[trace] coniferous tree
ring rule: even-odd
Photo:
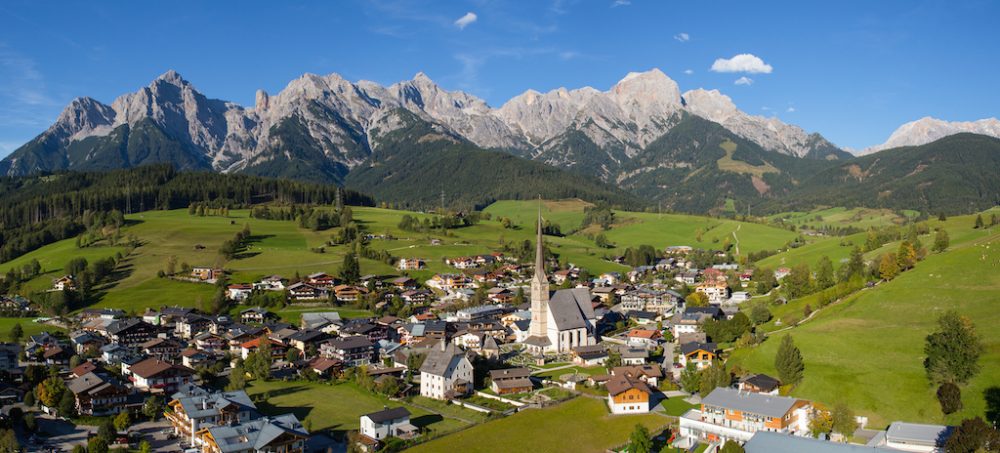
[[[782,383],[788,385],[796,385],[802,381],[804,374],[804,364],[800,350],[795,346],[791,335],[785,335],[782,339],[775,357],[775,365]]]
[[[935,236],[933,247],[933,251],[938,252],[943,252],[947,250],[950,244],[950,239],[948,234],[943,228],[939,228]]]

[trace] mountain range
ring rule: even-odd
[[[66,170],[101,170],[167,162],[182,170],[206,170],[342,184],[404,206],[437,205],[442,192],[465,204],[480,205],[501,197],[531,197],[530,191],[556,196],[587,196],[623,204],[658,202],[672,209],[694,212],[716,211],[737,204],[776,204],[802,191],[812,177],[856,158],[820,136],[774,118],[746,114],[718,90],[695,89],[682,93],[677,83],[658,70],[630,73],[605,92],[592,88],[527,91],[496,108],[465,92],[444,90],[423,73],[386,87],[370,81],[351,82],[338,75],[302,75],[273,96],[258,90],[253,108],[207,97],[174,71],[168,71],[138,91],[122,95],[108,105],[88,97],[74,99],[47,130],[0,161],[0,174],[11,176]],[[946,127],[912,127],[889,140],[889,146],[949,135]],[[997,131],[995,123],[979,129]]]

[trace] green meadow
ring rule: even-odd
[[[846,403],[859,414],[869,416],[872,426],[880,428],[895,420],[918,422],[955,424],[963,418],[983,414],[985,409],[984,392],[987,388],[1000,386],[1000,317],[996,308],[1000,302],[1000,231],[973,230],[970,225],[963,227],[973,232],[953,235],[953,247],[944,253],[932,255],[892,281],[858,293],[839,303],[826,307],[811,320],[771,338],[755,349],[734,351],[730,364],[738,364],[754,372],[774,373],[773,360],[781,335],[790,334],[801,350],[805,361],[805,380],[793,391],[793,395],[829,404]],[[936,320],[944,311],[953,309],[972,320],[985,343],[985,352],[979,362],[983,369],[963,391],[963,410],[948,417],[942,416],[933,389],[926,379],[922,365],[924,338],[936,328]],[[967,219],[955,218],[947,227],[956,228]]]

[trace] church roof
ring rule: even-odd
[[[587,320],[596,318],[591,303],[590,293],[588,288],[573,288],[558,290],[552,295],[549,302],[549,309],[556,324],[557,330],[566,330],[570,329],[583,328],[587,326]]]

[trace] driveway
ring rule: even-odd
[[[163,453],[181,451],[179,445],[179,439],[170,437],[164,432],[172,428],[168,421],[162,419],[155,422],[144,422],[133,425],[130,431],[138,434],[141,439],[151,443],[152,451]]]
[[[93,426],[82,425],[74,426],[72,423],[45,415],[36,415],[36,421],[39,432],[44,434],[44,444],[46,448],[52,448],[58,451],[72,451],[73,447],[77,445],[86,445],[88,437],[97,432],[97,427]]]

